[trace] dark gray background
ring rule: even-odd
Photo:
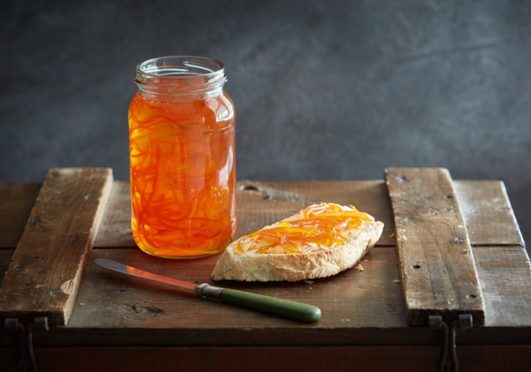
[[[243,1],[86,1],[38,2],[0,1],[0,180],[40,180],[51,166],[111,166],[120,180],[128,177],[127,107],[136,87],[133,83],[135,64],[150,57],[173,54],[211,55],[225,61],[229,82],[227,86],[238,109],[237,150],[239,179],[380,179],[385,166],[441,166],[449,168],[453,176],[460,179],[504,179],[520,222],[529,241],[531,218],[531,201],[528,195],[531,182],[531,2],[521,1]]]

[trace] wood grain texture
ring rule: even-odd
[[[206,328],[210,329],[251,327],[256,328],[274,325],[286,328],[350,328],[358,326],[373,327],[389,327],[404,326],[405,313],[401,295],[398,270],[393,250],[376,248],[380,253],[370,252],[362,262],[365,271],[353,269],[327,279],[289,283],[280,282],[270,283],[246,283],[231,281],[217,282],[222,286],[253,291],[257,293],[304,302],[319,306],[322,311],[322,319],[314,325],[302,325],[296,322],[249,310],[198,299],[195,295],[175,288],[110,272],[90,262],[85,271],[85,276],[76,301],[77,305],[68,327],[85,327],[90,323],[94,326],[120,328],[138,327],[143,328]],[[148,256],[138,250],[122,249],[99,249],[93,251],[93,256],[110,258],[157,273],[199,283],[209,281],[209,277],[218,257],[184,261],[164,260]]]
[[[255,371],[259,372],[284,371],[321,371],[325,372],[378,371],[438,372],[439,348],[435,346],[371,347],[364,346],[354,347],[330,347],[326,346],[304,347],[282,347],[269,345],[258,347],[140,347],[70,347],[67,354],[62,348],[36,348],[36,355],[39,365],[39,371],[66,371],[89,372],[102,370],[115,372],[146,371],[169,371],[176,372],[213,371],[242,372]],[[7,360],[12,359],[12,350],[0,348],[0,358]]]
[[[440,332],[426,327],[408,327],[398,268],[398,262],[394,250],[382,247],[373,249],[362,264],[364,272],[353,269],[333,278],[297,283],[252,283],[224,282],[224,286],[311,303],[321,307],[324,315],[319,323],[307,325],[263,314],[199,299],[185,291],[139,279],[130,278],[109,272],[93,264],[92,259],[87,265],[71,317],[67,326],[34,336],[39,345],[88,345],[92,344],[121,345],[245,345],[253,344],[304,345],[326,344],[331,345],[404,345],[411,344],[436,345],[440,343]],[[473,249],[486,304],[486,326],[460,331],[458,338],[460,344],[504,344],[531,343],[531,314],[525,302],[531,289],[525,251],[520,247],[479,247]],[[111,248],[94,250],[92,256],[110,258],[166,275],[196,282],[207,280],[217,257],[187,262],[157,259],[136,250]],[[0,344],[4,345],[8,342],[0,338]],[[513,287],[513,280],[519,283]],[[497,267],[506,268],[498,271]]]
[[[74,371],[78,372],[107,371],[119,372],[142,371],[184,371],[188,372],[199,371],[257,372],[286,371],[331,371],[344,372],[359,371],[434,372],[439,371],[440,350],[438,346],[411,345],[405,346],[341,346],[287,347],[268,345],[258,347],[144,347],[104,347],[96,345],[89,347],[69,347],[67,352],[63,347],[37,347],[35,352],[38,363],[39,371]],[[457,352],[460,364],[459,372],[503,371],[528,372],[531,368],[530,345],[498,346],[471,346],[458,346]],[[3,361],[12,359],[14,350],[0,347],[0,357]]]
[[[173,290],[165,290],[143,282],[126,280],[101,271],[91,263],[87,267],[72,317],[67,327],[51,333],[49,342],[95,342],[104,338],[109,342],[138,342],[161,343],[182,340],[201,343],[246,340],[250,337],[246,327],[254,330],[256,341],[283,342],[354,342],[429,342],[435,339],[430,331],[407,328],[398,267],[394,249],[374,248],[363,264],[364,272],[351,270],[329,280],[285,285],[256,285],[231,282],[223,283],[230,287],[248,289],[261,293],[317,302],[326,311],[323,323],[314,328],[300,327],[289,321],[239,309],[224,307],[180,295]],[[476,342],[480,339],[495,341],[496,335],[503,334],[502,342],[508,342],[525,327],[531,326],[531,316],[522,307],[519,293],[529,293],[529,272],[527,255],[521,247],[490,247],[484,251],[473,249],[487,309],[486,322],[489,328],[475,330],[469,342]],[[379,181],[365,181],[358,187],[351,187],[357,181],[321,182],[303,182],[261,182],[257,185],[291,193],[279,196],[277,191],[275,204],[282,204],[286,214],[292,213],[288,208],[298,209],[288,199],[299,199],[295,194],[309,194],[306,199],[322,200],[318,193],[330,194],[336,201],[346,203],[350,200],[367,205],[382,192],[383,183]],[[184,262],[163,260],[150,257],[135,249],[116,247],[112,249],[97,249],[93,254],[132,263],[168,275],[199,282],[208,278],[217,257]],[[241,224],[241,233],[254,228],[258,221],[269,221],[276,210],[267,206],[271,200],[258,189],[245,190],[241,187],[238,206],[246,222]],[[128,216],[119,218],[113,213],[124,209],[119,206],[129,205],[128,183],[114,182],[113,194],[122,196],[117,203],[108,205],[104,218],[112,226],[129,225]],[[461,192],[471,193],[483,184],[479,182],[472,187],[462,184]],[[7,267],[10,250],[5,250],[0,263]],[[374,207],[370,212],[378,216],[378,208],[386,208],[387,200]],[[506,267],[499,275],[495,266]],[[322,329],[334,330],[323,337]],[[349,294],[341,300],[343,288]],[[227,326],[232,330],[228,333],[224,332]],[[513,327],[505,333],[506,327]],[[204,333],[198,332],[200,326]]]
[[[0,248],[11,248],[15,247],[22,233],[34,202],[41,187],[41,183],[0,183]]]
[[[485,314],[483,300],[467,230],[459,206],[450,175],[446,169],[436,168],[387,168],[385,175],[395,220],[398,252],[404,295],[408,313],[408,322],[413,325],[428,325],[428,315],[442,315],[449,324],[456,319],[458,314],[472,314],[475,324],[480,325],[484,323]]]
[[[0,317],[17,317],[21,319],[30,319],[36,316],[48,316],[50,324],[66,324],[72,310],[80,281],[82,269],[93,242],[97,227],[112,185],[112,171],[108,169],[61,168],[50,170],[44,182],[33,207],[25,228],[0,286]]]
[[[110,273],[89,262],[85,270],[69,323],[46,332],[35,331],[34,339],[39,370],[100,370],[103,364],[110,370],[250,370],[353,370],[393,370],[422,371],[437,370],[442,332],[424,327],[408,327],[396,252],[388,247],[394,244],[392,217],[384,183],[380,181],[314,182],[242,182],[238,192],[239,236],[292,213],[308,203],[326,200],[347,204],[352,203],[381,219],[390,229],[362,263],[363,271],[352,269],[332,278],[296,283],[251,283],[223,282],[224,286],[316,304],[323,309],[323,319],[316,324],[308,325],[198,299],[179,290]],[[490,216],[485,216],[489,206],[477,209],[474,195],[484,182],[457,181],[460,202],[465,194],[468,209],[479,211],[468,216],[467,225],[479,232],[474,237],[480,244],[472,249],[485,302],[485,327],[457,331],[458,351],[462,371],[483,371],[487,365],[493,370],[528,371],[530,365],[531,323],[530,302],[531,284],[529,260],[525,251],[519,244],[508,245],[519,232],[508,218],[509,232],[487,226],[498,223]],[[113,199],[108,204],[98,239],[101,248],[92,252],[95,257],[107,257],[167,275],[198,282],[206,281],[218,257],[187,261],[165,260],[147,256],[135,248],[130,237],[128,184],[117,182],[112,189]],[[13,359],[12,342],[5,332],[0,332],[0,360]],[[0,250],[0,270],[7,268],[13,249]],[[480,198],[499,197],[502,189],[492,183]],[[20,216],[28,215],[30,202],[14,202]],[[14,232],[9,239],[15,239],[17,223],[8,223],[7,230]],[[494,246],[495,234],[502,234],[501,246]],[[31,199],[31,189],[20,193]]]
[[[485,325],[506,326],[517,327],[528,326],[531,319],[531,268],[529,258],[524,248],[519,246],[508,247],[503,245],[498,247],[484,247],[474,249],[474,256],[478,274],[484,295],[484,299],[486,310],[486,320]]]
[[[377,246],[395,246],[394,223],[385,185],[383,181],[259,181],[241,181],[238,187],[237,196],[238,230],[236,236],[251,232],[285,217],[297,211],[311,202],[330,201],[346,204],[352,203],[362,210],[369,212],[385,224],[384,231]],[[454,181],[472,245],[495,245],[499,239],[501,244],[521,244],[521,236],[502,183],[498,181]],[[0,184],[0,188],[13,190],[0,195],[0,215],[5,217],[0,220],[0,248],[5,247],[13,248],[17,244],[39,188],[38,184]],[[95,247],[136,247],[131,235],[129,182],[115,182],[111,194],[95,243]],[[496,200],[495,215],[487,204],[487,200]],[[482,208],[474,207],[477,202],[482,203]]]
[[[131,222],[131,211],[130,184],[126,182],[117,181],[113,183],[110,196],[105,209],[99,229],[94,242],[94,247],[137,247],[132,237]]]
[[[384,231],[378,245],[394,245],[393,226],[387,199],[385,185],[380,181],[362,181],[350,182],[346,181],[276,182],[261,182],[243,181],[238,183],[237,194],[237,207],[238,227],[235,237],[249,233],[291,215],[310,204],[325,201],[335,202],[345,204],[354,204],[361,210],[368,212],[384,222],[385,226]],[[115,182],[107,209],[102,222],[102,226],[95,240],[95,247],[135,247],[131,234],[130,218],[131,212],[129,182]]]
[[[506,245],[525,245],[522,235],[514,214],[504,183],[500,181],[460,181],[454,183],[457,197],[463,216],[465,220],[470,240],[473,245],[493,245],[497,246]]]
[[[408,327],[399,277],[398,262],[394,250],[383,247],[373,249],[363,264],[364,271],[349,270],[337,277],[309,282],[264,284],[229,282],[222,283],[227,287],[250,290],[258,293],[276,295],[319,305],[323,310],[323,318],[319,323],[310,326],[263,314],[200,300],[180,290],[150,282],[124,277],[101,269],[90,261],[85,270],[73,312],[68,325],[35,335],[35,342],[39,345],[178,345],[335,345],[438,345],[441,341],[441,332],[424,327]],[[463,344],[531,344],[531,315],[526,302],[531,290],[530,274],[525,250],[516,247],[473,247],[486,305],[486,326],[458,332],[458,343]],[[112,248],[93,250],[94,257],[107,257],[171,276],[198,282],[206,281],[217,257],[187,262],[158,259],[145,255],[137,250]],[[0,257],[0,267],[7,267],[10,250],[2,250]],[[0,345],[9,345],[9,341],[0,333]]]
[[[237,200],[238,227],[236,237],[249,233],[291,215],[309,204],[325,201],[354,205],[361,210],[369,213],[384,223],[384,231],[376,246],[395,246],[395,231],[392,213],[387,194],[387,189],[383,181],[243,181],[238,183]],[[498,181],[454,181],[459,194],[459,201],[463,200],[465,222],[471,236],[471,245],[493,245],[501,235],[500,244],[521,244],[522,238],[503,185]],[[129,183],[115,182],[108,207],[95,243],[95,247],[135,247],[131,234],[130,215]],[[495,200],[497,213],[493,214],[486,206],[485,200]],[[485,207],[478,209],[474,206],[479,202],[483,202]],[[508,227],[503,230],[503,224]]]

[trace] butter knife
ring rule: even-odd
[[[310,323],[318,321],[321,316],[321,310],[316,306],[284,299],[238,290],[213,286],[207,283],[198,284],[149,272],[106,258],[96,258],[95,263],[100,266],[113,271],[132,276],[168,284],[189,290],[193,290],[200,298],[217,300],[221,302],[264,312],[279,316],[296,320],[303,322]]]

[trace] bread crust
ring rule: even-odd
[[[262,281],[293,281],[329,277],[354,266],[370,249],[380,238],[384,224],[379,221],[363,221],[359,228],[351,231],[347,240],[344,244],[335,244],[329,247],[318,247],[310,253],[292,254],[257,254],[253,252],[238,255],[234,252],[239,240],[234,241],[229,245],[216,264],[211,275],[213,280]]]

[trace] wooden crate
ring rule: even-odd
[[[92,263],[94,258],[107,257],[170,276],[196,282],[209,281],[209,275],[218,257],[186,261],[165,260],[147,256],[136,248],[131,236],[129,184],[113,181],[109,169],[53,169],[42,186],[35,183],[0,184],[0,273],[6,272],[0,287],[0,316],[17,320],[32,332],[35,358],[40,371],[77,370],[241,371],[302,370],[332,371],[372,370],[437,371],[440,367],[444,341],[444,328],[429,327],[430,316],[441,315],[450,335],[452,322],[464,314],[472,314],[476,324],[470,329],[455,327],[456,353],[461,371],[531,371],[531,276],[529,260],[502,181],[453,181],[443,169],[389,169],[385,181],[335,181],[239,182],[237,198],[238,236],[285,217],[314,202],[327,201],[355,205],[386,223],[382,238],[357,268],[327,279],[290,283],[248,283],[226,282],[222,285],[314,304],[322,308],[322,319],[316,324],[304,324],[198,299],[182,291],[108,272]],[[0,359],[6,368],[16,355],[13,332],[3,327],[0,336]],[[46,317],[51,329],[44,330],[42,317]],[[440,304],[445,297],[450,303],[446,306]],[[454,253],[455,246],[464,258]]]

